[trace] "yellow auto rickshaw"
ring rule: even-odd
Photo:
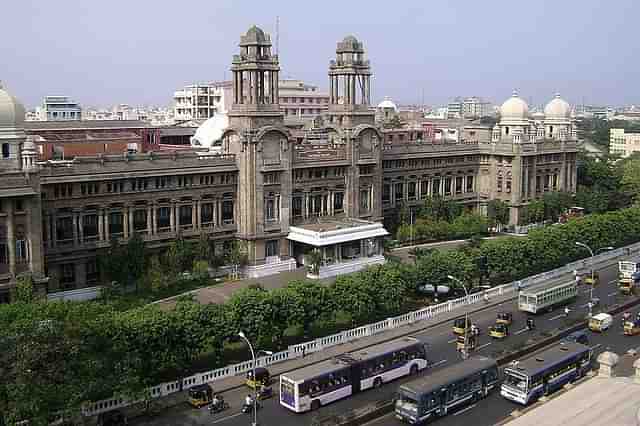
[[[599,273],[594,271],[593,275],[590,273],[586,274],[586,275],[583,281],[586,285],[590,285],[597,286],[599,283]]]
[[[467,317],[466,319],[466,323],[464,317],[462,317],[454,320],[453,329],[453,333],[458,335],[462,335],[464,334],[467,327],[471,328],[471,322]]]
[[[471,351],[475,350],[476,346],[476,339],[474,335],[469,334],[466,336],[467,346],[467,351]],[[456,347],[458,351],[460,351],[464,350],[465,346],[465,335],[461,335],[457,337],[456,342]]]
[[[254,374],[253,370],[248,371],[246,375],[246,385],[250,388],[254,389],[257,387],[264,387],[268,386],[271,382],[271,377],[269,371],[265,368],[259,367],[255,369],[255,379],[253,375]]]
[[[502,323],[496,323],[496,324],[490,327],[489,330],[489,336],[496,339],[503,339],[507,337],[509,333],[508,328],[508,326]]]
[[[497,315],[496,324],[503,324],[508,326],[512,324],[512,313],[508,312],[499,312]]]
[[[635,319],[637,320],[632,320],[624,322],[624,334],[630,336],[640,334],[640,319]]]
[[[189,404],[196,408],[201,408],[201,407],[209,404],[213,398],[213,389],[207,384],[203,384],[192,387],[188,391],[188,400]]]

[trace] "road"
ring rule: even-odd
[[[567,321],[561,309],[536,317],[536,331],[530,332],[525,329],[525,314],[518,312],[514,300],[499,306],[475,313],[471,318],[473,322],[479,325],[482,332],[477,345],[476,353],[493,356],[503,348],[510,348],[521,345],[533,335],[557,328]],[[310,425],[315,416],[324,417],[333,414],[342,414],[353,409],[362,407],[380,400],[391,398],[400,384],[406,380],[398,380],[379,389],[367,391],[321,408],[316,413],[295,414],[280,406],[277,395],[272,399],[263,402],[263,408],[259,410],[259,424],[265,426],[289,426]],[[240,389],[225,393],[225,398],[232,406],[225,412],[212,416],[205,409],[197,410],[190,408],[185,404],[174,408],[161,418],[136,420],[133,424],[174,425],[192,425],[245,426],[252,421],[247,414],[240,413],[240,406],[249,389]],[[432,366],[431,371],[462,361],[456,349],[450,324],[443,324],[415,334],[416,337],[428,345],[428,352]],[[493,424],[518,407],[495,394],[466,411],[442,419],[438,424],[458,424],[469,423],[472,415],[474,424]],[[617,281],[617,261],[616,264],[599,270],[602,284],[594,289],[594,296],[600,297],[602,309],[616,301],[627,300],[616,291]],[[513,312],[514,322],[510,329],[512,335],[501,341],[493,340],[487,336],[487,328],[495,322],[496,312],[501,310]],[[594,336],[593,345],[597,345],[598,350],[609,347],[620,351],[630,345],[633,338],[622,336],[618,326],[602,336]],[[581,286],[578,299],[571,307],[570,319],[587,316],[588,286]],[[371,423],[371,425],[379,426],[399,423],[390,416]],[[482,411],[482,419],[478,420],[477,413],[480,406],[484,407]]]

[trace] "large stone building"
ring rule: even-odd
[[[494,127],[460,126],[457,138],[436,138],[432,127],[415,127],[385,132],[375,123],[375,109],[371,108],[371,68],[362,43],[350,35],[337,44],[336,58],[329,63],[329,110],[307,130],[287,127],[279,101],[279,58],[271,53],[270,37],[254,26],[241,38],[239,54],[233,56],[231,106],[216,149],[77,157],[70,161],[36,162],[37,150],[24,130],[24,107],[5,91],[0,88],[0,300],[6,301],[19,273],[31,272],[43,291],[53,292],[89,286],[98,281],[97,255],[116,237],[124,241],[137,232],[151,249],[161,249],[177,237],[194,238],[207,233],[218,252],[235,239],[244,240],[250,262],[245,273],[255,277],[293,268],[303,262],[303,254],[315,249],[321,256],[323,263],[315,275],[322,277],[354,271],[383,261],[381,239],[388,234],[381,222],[403,203],[416,208],[428,195],[440,194],[480,211],[492,197],[502,199],[511,204],[511,221],[517,224],[522,207],[546,190],[576,190],[575,134],[567,103],[555,98],[547,107],[545,120],[531,121],[526,103],[515,94],[503,104],[501,121]]]

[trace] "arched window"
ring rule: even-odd
[[[4,159],[9,158],[10,154],[10,147],[9,143],[3,143],[2,146],[2,158]]]

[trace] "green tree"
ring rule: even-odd
[[[304,261],[310,274],[318,276],[321,265],[323,260],[322,253],[318,249],[314,248],[306,253],[304,257]]]
[[[233,268],[232,277],[235,279],[239,279],[240,269],[247,264],[248,260],[248,256],[246,243],[239,240],[234,240],[227,254],[227,258],[229,263]]]
[[[631,197],[634,203],[638,204],[640,201],[640,154],[635,154],[632,156],[621,161],[621,167],[622,174],[621,181],[622,190]]]
[[[419,217],[427,219],[435,220],[452,221],[462,213],[463,209],[459,203],[446,199],[440,195],[435,195],[426,197],[423,206],[419,212]]]
[[[544,213],[545,219],[556,222],[561,214],[575,202],[570,194],[565,192],[548,192],[543,195],[542,200],[544,204]]]
[[[540,199],[535,199],[530,201],[526,208],[526,219],[525,217],[527,223],[538,223],[544,221],[544,202]]]
[[[508,204],[500,199],[494,199],[490,200],[487,206],[488,216],[493,226],[497,226],[499,232],[503,226],[509,223],[510,212],[510,208]]]
[[[210,263],[214,257],[212,248],[211,243],[209,239],[209,235],[203,231],[199,237],[194,250],[196,259]]]
[[[16,286],[14,292],[14,298],[16,302],[30,303],[30,302],[34,301],[34,285],[33,280],[31,274],[22,274],[17,277],[17,281]]]

